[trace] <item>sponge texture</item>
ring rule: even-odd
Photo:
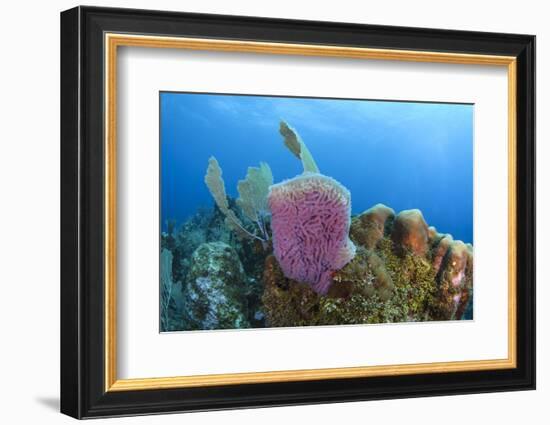
[[[349,191],[337,181],[329,177],[316,173],[305,172],[301,175],[270,187],[268,201],[272,216],[272,228],[274,253],[286,277],[309,284],[316,292],[323,295],[327,293],[332,281],[332,274],[346,265],[355,255],[355,247],[348,237],[350,224],[351,200]]]

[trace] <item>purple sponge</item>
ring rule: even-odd
[[[309,284],[318,294],[326,295],[332,282],[332,274],[347,264],[355,255],[355,246],[348,238],[350,223],[351,203],[349,191],[337,181],[329,177],[316,173],[305,172],[301,175],[270,187],[268,201],[272,216],[271,224],[273,236],[274,253],[286,277]]]

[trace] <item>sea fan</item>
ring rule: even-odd
[[[269,240],[269,235],[267,231],[267,221],[269,217],[269,211],[267,205],[267,197],[269,188],[273,183],[273,178],[270,167],[265,163],[261,162],[259,168],[249,166],[247,174],[244,180],[240,180],[238,184],[239,197],[237,200],[237,204],[242,210],[245,216],[253,222],[258,228],[259,234],[250,232],[237,216],[234,211],[230,209],[225,189],[225,185],[222,176],[222,171],[215,157],[210,158],[205,178],[205,182],[217,205],[222,212],[226,216],[225,224],[240,236],[259,240],[264,243]]]

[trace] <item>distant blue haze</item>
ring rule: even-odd
[[[245,177],[247,166],[257,166],[261,160],[270,164],[276,182],[296,176],[302,172],[301,164],[284,146],[279,131],[279,123],[282,118],[296,129],[307,145],[323,174],[333,177],[349,189],[352,195],[352,213],[357,214],[378,203],[386,204],[396,211],[417,208],[421,210],[428,224],[465,242],[473,242],[473,105],[378,101],[174,93],[164,92],[160,94],[161,150],[161,219],[164,230],[168,219],[184,222],[201,207],[212,207],[213,201],[204,183],[204,177],[209,157],[215,155],[222,169],[228,195],[237,197],[236,182]]]

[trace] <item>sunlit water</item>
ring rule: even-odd
[[[230,196],[237,197],[237,181],[244,178],[248,166],[258,166],[260,160],[270,165],[276,182],[296,176],[302,172],[301,162],[284,147],[278,124],[282,118],[296,129],[308,147],[323,174],[333,177],[350,190],[352,198],[352,214],[358,214],[378,203],[383,203],[397,211],[416,208],[421,210],[428,224],[465,242],[473,242],[473,105],[357,100],[345,100],[176,93],[160,93],[161,144],[161,221],[164,230],[168,219],[182,223],[201,207],[211,207],[214,201],[203,181],[209,157],[215,155],[222,169],[227,192]]]

